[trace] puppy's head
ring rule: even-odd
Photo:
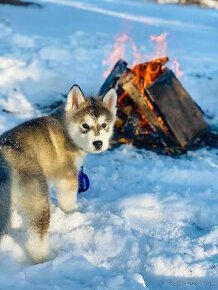
[[[102,99],[98,98],[86,98],[83,93],[79,86],[75,85],[70,89],[67,98],[67,102],[65,108],[67,127],[70,136],[73,141],[78,147],[86,152],[93,153],[98,153],[107,150],[109,146],[109,142],[111,137],[113,133],[113,128],[116,115],[116,107],[117,97],[115,89],[111,89],[104,95]]]

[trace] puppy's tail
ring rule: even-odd
[[[1,155],[0,156],[0,238],[7,228],[8,224],[10,220],[11,200],[10,187],[11,189],[11,174],[9,165],[7,163]]]

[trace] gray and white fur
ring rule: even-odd
[[[41,262],[47,259],[49,251],[49,241],[48,232],[50,217],[49,192],[48,187],[49,181],[53,181],[55,186],[60,208],[66,213],[72,212],[76,207],[78,187],[78,173],[80,168],[87,153],[98,153],[106,150],[109,146],[109,142],[112,135],[116,112],[116,104],[117,98],[115,90],[111,89],[102,99],[98,98],[86,98],[79,87],[75,84],[68,93],[66,105],[50,115],[28,121],[6,132],[0,136],[0,236],[4,234],[10,225],[11,210],[15,207],[23,216],[28,226],[28,231],[26,247],[34,262]]]

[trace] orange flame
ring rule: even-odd
[[[139,64],[135,65],[132,69],[132,72],[134,72],[135,76],[133,79],[133,81],[138,88],[141,93],[144,94],[144,92],[145,88],[149,86],[158,76],[164,73],[164,65],[167,63],[168,59],[167,57],[161,57],[163,58],[159,58],[155,59],[152,61],[141,64]]]
[[[150,110],[150,112],[153,112],[153,116],[155,116],[157,122],[159,127],[166,132],[168,130],[161,116],[159,116],[154,107],[152,103],[145,92],[145,89],[150,85],[161,75],[165,72],[165,68],[164,67],[168,60],[168,57],[161,57],[145,63],[135,65],[132,69],[132,71],[135,75],[132,80],[135,85],[136,86],[143,97],[146,105]],[[146,120],[145,116],[141,116],[141,120],[138,126],[138,134],[142,134],[148,132],[148,120]],[[153,120],[155,119],[152,116]]]
[[[171,67],[175,74],[177,78],[181,78],[184,74],[185,73],[181,70],[180,65],[176,58],[174,58],[172,62],[172,63]]]
[[[140,110],[135,109],[139,116],[140,120],[136,129],[136,134],[140,135],[143,134],[149,134],[152,130],[152,124],[163,131],[168,133],[168,128],[163,119],[156,110],[155,107],[145,91],[146,88],[150,85],[161,75],[166,71],[165,65],[168,61],[167,52],[167,39],[168,33],[166,32],[159,35],[151,35],[150,38],[154,46],[154,52],[149,56],[142,54],[134,42],[134,40],[126,34],[121,34],[116,37],[112,52],[109,57],[106,63],[110,66],[108,68],[104,73],[105,78],[108,75],[115,64],[120,58],[125,58],[127,44],[131,50],[134,61],[131,70],[132,73],[131,78],[131,82],[143,98],[145,107],[149,112],[146,117],[140,114]],[[130,102],[129,104],[131,90],[129,91],[123,87],[124,90],[119,94],[118,99],[119,110],[121,110],[125,115],[130,116],[135,107]],[[183,73],[177,60],[173,58],[172,64],[172,68],[177,77],[181,77]],[[147,59],[147,63],[143,61]],[[121,123],[120,127],[124,126]],[[137,97],[137,92],[135,97]]]
[[[167,38],[168,34],[169,33],[165,32],[161,34],[156,36],[155,35],[151,35],[150,38],[153,43],[155,47],[155,51],[154,56],[155,58],[159,58],[167,55],[167,48],[168,44],[167,43]]]
[[[143,59],[145,59],[145,57],[143,54],[142,55],[132,39],[131,40],[131,47],[133,58],[134,60],[132,65],[134,65],[138,63],[143,62]]]
[[[106,77],[110,72],[117,61],[121,58],[125,59],[126,45],[127,41],[129,40],[129,36],[125,33],[121,33],[123,34],[120,34],[115,37],[115,41],[114,43],[112,52],[109,57],[105,62],[106,65],[108,65],[108,68],[104,71],[103,76]]]
[[[103,63],[107,65],[107,69],[103,72],[103,76],[106,78],[113,68],[115,64],[120,58],[125,59],[127,44],[131,50],[132,54],[134,60],[132,66],[140,63],[144,63],[144,60],[146,60],[167,57],[167,49],[168,45],[167,40],[168,33],[166,32],[159,35],[151,35],[150,38],[154,46],[154,53],[148,56],[141,53],[131,37],[125,33],[120,34],[116,36],[112,51],[108,58],[108,59]],[[174,58],[171,67],[174,72],[178,78],[182,77],[184,73],[180,70],[180,65],[176,58]]]

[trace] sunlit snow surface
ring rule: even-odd
[[[51,258],[47,263],[32,265],[23,247],[25,234],[16,229],[0,242],[0,289],[63,289],[102,290],[106,289],[193,290],[218,290],[218,161],[217,150],[201,149],[176,159],[122,145],[119,149],[99,155],[88,156],[85,163],[85,169],[92,181],[89,191],[79,196],[79,206],[76,212],[66,215],[58,208],[55,196],[52,188],[52,210],[50,232]],[[145,54],[151,54],[153,47],[149,40],[150,35],[168,32],[168,55],[171,59],[176,57],[181,65],[184,75],[181,81],[194,99],[206,113],[208,123],[214,126],[218,126],[218,57],[218,12],[214,10],[169,6],[144,5],[143,1],[81,1],[51,0],[49,1],[36,1],[44,7],[19,8],[5,5],[0,6],[0,110],[0,131],[2,132],[27,119],[42,114],[38,105],[44,106],[63,99],[62,93],[66,93],[73,83],[78,83],[87,94],[96,93],[103,81],[102,73],[105,69],[105,60],[111,52],[115,35],[125,32],[130,35],[139,49]],[[132,63],[132,55],[127,53],[126,60]],[[19,217],[14,217],[14,226],[18,226]]]

